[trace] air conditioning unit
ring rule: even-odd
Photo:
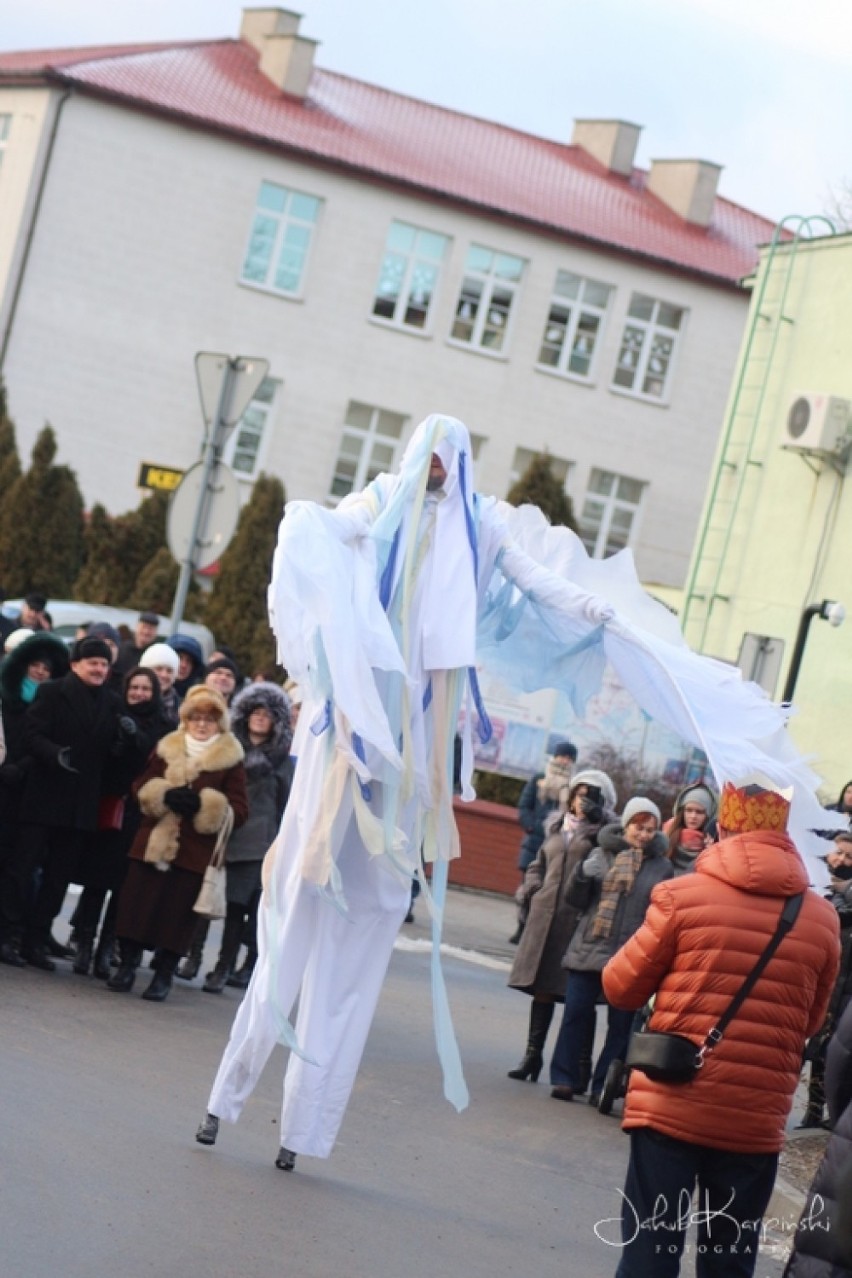
[[[828,395],[802,392],[794,396],[788,408],[783,435],[783,448],[840,456],[847,452],[852,444],[852,405],[848,399]]]

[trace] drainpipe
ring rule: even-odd
[[[57,135],[62,109],[73,92],[69,86],[62,92],[54,109],[49,138],[40,161],[35,198],[33,202],[22,251],[17,264],[7,317],[5,321],[0,344],[0,372],[2,372],[10,341],[12,328],[20,299],[26,270],[34,238],[36,226],[45,190],[47,177]]]
[[[792,701],[811,622],[816,615],[826,620],[834,627],[840,626],[845,618],[846,612],[844,605],[835,601],[824,600],[820,603],[810,605],[802,612],[784,691],[782,695],[782,704],[789,705]]]

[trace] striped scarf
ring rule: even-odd
[[[612,866],[604,878],[599,906],[592,927],[591,936],[595,939],[605,939],[611,936],[616,910],[622,895],[628,894],[632,889],[644,855],[643,849],[635,849],[628,846],[617,854]]]

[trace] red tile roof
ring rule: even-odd
[[[0,85],[43,77],[261,143],[292,153],[400,184],[494,214],[729,284],[749,273],[757,263],[756,246],[772,238],[774,223],[719,197],[708,229],[686,222],[645,189],[647,173],[635,168],[630,179],[613,174],[578,146],[564,145],[427,103],[338,74],[314,68],[305,101],[281,93],[259,69],[257,52],[246,42],[227,40],[201,43],[162,44],[0,54]]]

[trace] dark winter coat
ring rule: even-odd
[[[548,994],[563,1002],[567,976],[561,963],[581,913],[567,901],[566,888],[573,869],[592,851],[600,826],[584,820],[571,837],[560,829],[546,838],[526,872],[522,890],[522,905],[528,909],[528,915],[508,981],[509,986],[530,994]]]
[[[618,853],[629,847],[618,822],[603,826],[598,835],[597,846],[589,858],[577,865],[572,874],[567,891],[568,901],[581,915],[564,959],[564,966],[570,970],[601,971],[610,958],[638,929],[644,921],[652,890],[658,883],[673,877],[673,868],[668,858],[668,839],[658,832],[645,848],[642,864],[637,872],[631,891],[622,895],[618,903],[609,937],[594,937],[592,933],[600,902],[604,877],[612,866]]]
[[[558,799],[546,799],[541,797],[540,783],[544,778],[544,772],[531,777],[524,786],[518,802],[518,819],[526,833],[520,845],[518,868],[524,873],[535,859],[545,839],[545,820],[558,809]]]
[[[42,684],[25,716],[22,747],[32,760],[26,779],[19,810],[19,822],[89,831],[96,829],[103,770],[112,752],[121,753],[125,744],[117,722],[123,709],[120,699],[107,687],[89,687],[72,672],[60,679]],[[59,764],[60,751],[70,749],[71,772]]]
[[[69,671],[69,656],[67,647],[58,637],[48,632],[37,632],[21,643],[3,659],[0,669],[0,702],[6,746],[6,765],[21,766],[24,758],[23,734],[25,717],[29,705],[21,697],[22,684],[31,663],[37,660],[49,661],[56,678],[64,676]]]
[[[795,1238],[794,1249],[785,1272],[785,1278],[852,1278],[852,1159],[852,1005],[844,1014],[828,1050],[825,1079],[825,1091],[833,1130],[824,1157],[813,1179]]]
[[[248,797],[248,818],[232,836],[227,847],[226,862],[230,865],[238,862],[261,861],[277,835],[292,782],[294,767],[289,752],[292,739],[288,698],[281,688],[265,682],[258,682],[247,687],[234,698],[231,714],[231,730],[243,747]],[[267,709],[273,718],[271,739],[259,745],[252,745],[248,733],[248,720],[252,712],[259,708]]]

